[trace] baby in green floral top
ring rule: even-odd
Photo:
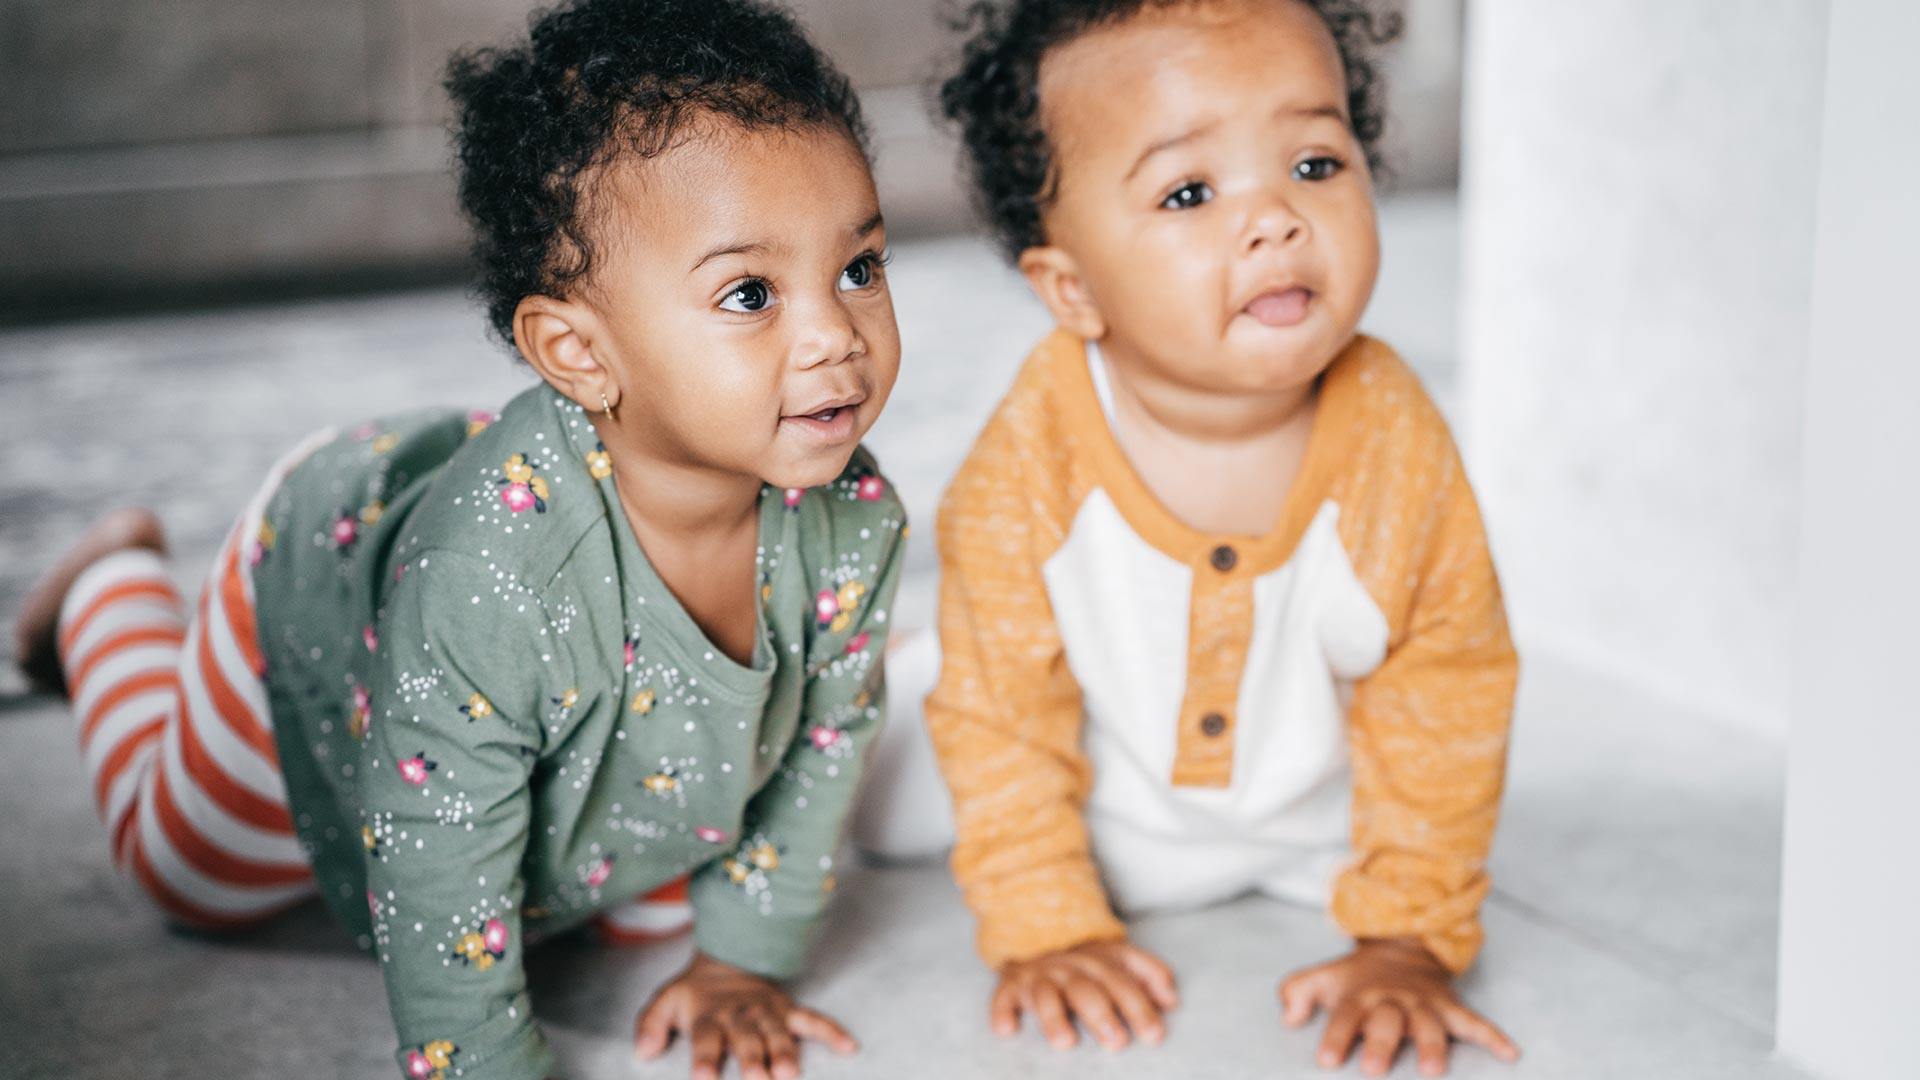
[[[197,613],[185,618],[158,562],[159,526],[141,511],[105,518],[33,597],[21,625],[27,663],[72,696],[95,792],[121,864],[177,920],[215,926],[256,921],[317,890],[384,966],[404,1076],[540,1078],[556,1071],[526,999],[522,946],[685,878],[698,953],[639,1017],[638,1051],[655,1057],[677,1033],[691,1042],[695,1077],[713,1077],[730,1056],[748,1077],[796,1076],[801,1040],[854,1049],[838,1023],[793,1002],[775,980],[796,974],[834,881],[834,856],[868,743],[883,718],[882,650],[907,527],[900,503],[859,444],[894,385],[900,348],[884,272],[884,235],[855,95],[786,15],[753,0],[579,0],[539,16],[526,42],[456,57],[447,83],[457,105],[462,205],[475,222],[489,319],[543,380],[494,414],[417,414],[310,441],[284,461],[231,536]]]

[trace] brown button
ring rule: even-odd
[[[1224,732],[1227,726],[1226,718],[1222,714],[1215,712],[1204,715],[1200,722],[1200,729],[1207,737],[1218,737]]]
[[[1222,573],[1230,572],[1237,566],[1238,556],[1234,548],[1228,545],[1221,545],[1213,549],[1210,555],[1210,561],[1213,568]]]

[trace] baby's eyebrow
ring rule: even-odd
[[[707,252],[691,266],[689,272],[696,271],[708,262],[728,255],[743,254],[765,255],[772,250],[772,245],[763,241],[752,241],[735,243],[721,246]]]
[[[1123,178],[1123,183],[1129,182],[1154,155],[1192,141],[1206,134],[1217,126],[1218,121],[1213,121],[1151,144],[1139,156]],[[1306,119],[1325,118],[1346,123],[1346,113],[1336,104],[1324,103],[1315,105],[1284,105],[1275,111],[1276,116]]]
[[[1150,158],[1157,154],[1194,140],[1209,132],[1218,125],[1218,120],[1207,123],[1149,145],[1137,158],[1123,178],[1123,183],[1128,182],[1135,176]]]

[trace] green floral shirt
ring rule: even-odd
[[[609,461],[582,409],[543,385],[517,396],[498,417],[437,412],[368,425],[328,443],[296,468],[270,502],[255,554],[254,579],[271,714],[295,820],[326,900],[383,965],[408,1077],[542,1077],[554,1067],[526,1000],[522,945],[689,873],[697,946],[720,960],[777,978],[796,974],[834,881],[834,857],[865,753],[883,717],[882,650],[906,534],[903,508],[863,449],[836,482],[813,490],[765,490],[760,509],[758,641],[750,667],[719,653],[654,572],[620,510]]]

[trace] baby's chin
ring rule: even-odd
[[[804,454],[783,454],[763,463],[759,475],[765,484],[782,489],[804,489],[826,485],[836,480],[844,473],[856,447],[857,442],[843,449],[825,450]]]

